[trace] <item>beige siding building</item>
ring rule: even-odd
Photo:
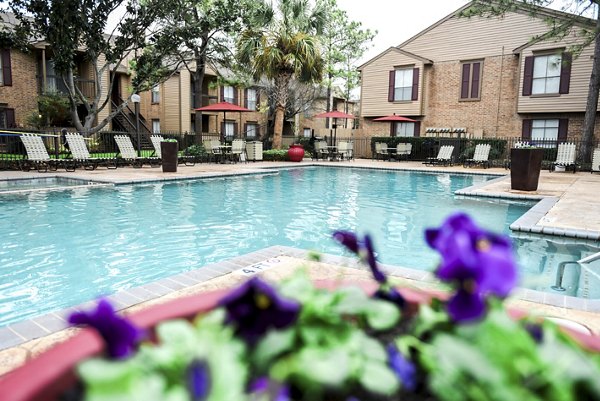
[[[548,27],[542,18],[534,18],[526,12],[510,12],[501,17],[482,17],[460,18],[457,13],[471,5],[467,5],[396,47],[391,48],[359,67],[361,74],[361,96],[362,136],[415,136],[438,135],[443,128],[451,131],[465,129],[467,137],[521,137],[526,140],[544,139],[557,141],[580,138],[592,63],[593,44],[586,48],[579,57],[572,59],[569,49],[581,40],[574,34],[558,42],[540,42],[529,44],[532,37],[548,31]],[[383,125],[372,120],[389,114],[396,114],[415,119],[418,123],[400,123]],[[558,12],[549,10],[542,12],[552,16],[564,15]]]

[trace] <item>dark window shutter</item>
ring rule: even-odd
[[[529,141],[531,140],[532,120],[530,119],[523,119],[522,122],[522,135],[521,139],[525,141]]]
[[[481,71],[481,62],[477,62],[472,64],[473,68],[472,74],[471,89],[471,98],[475,99],[479,98],[480,73]]]
[[[225,136],[225,123],[223,120],[220,125],[221,125],[221,136]]]
[[[420,135],[421,121],[416,121],[414,124],[414,137],[420,137]]]
[[[419,80],[419,68],[414,68],[413,71],[413,76],[412,93],[411,100],[414,101],[418,100]]]
[[[559,119],[558,138],[557,138],[559,143],[566,142],[568,137],[568,119]]]
[[[238,90],[235,86],[233,89],[233,104],[238,105],[239,103],[238,94]]]
[[[467,99],[469,96],[469,89],[470,69],[471,65],[467,63],[462,65],[461,89],[460,99]]]
[[[389,71],[389,81],[388,98],[388,102],[394,102],[395,96],[395,70],[391,70],[393,71]]]
[[[1,52],[2,63],[3,85],[6,86],[12,86],[11,60],[10,53],[10,49],[3,49]]]
[[[220,97],[221,101],[225,101],[224,88],[224,86],[221,86],[220,89]]]
[[[6,123],[6,127],[9,128],[15,128],[16,126],[15,113],[14,109],[10,108],[6,108],[8,109],[5,109]]]
[[[244,106],[242,107],[248,108],[248,89],[244,89]]]
[[[243,137],[245,138],[247,137],[248,129],[248,124],[246,123],[244,123],[243,128]]]
[[[570,87],[571,70],[572,60],[572,54],[568,52],[563,52],[562,57],[559,91],[560,94],[568,94]]]
[[[534,60],[534,56],[529,56],[525,58],[524,74],[523,85],[522,95],[527,96],[531,95],[532,91]]]
[[[238,128],[239,124],[236,122],[234,122],[233,125],[233,133],[234,137],[237,136],[238,136]]]
[[[396,122],[393,122],[393,120],[390,124],[390,137],[395,137],[396,129]]]

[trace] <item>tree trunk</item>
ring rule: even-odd
[[[583,164],[591,162],[591,151],[594,134],[595,123],[598,105],[600,86],[600,6],[597,6],[598,12],[596,22],[596,32],[593,63],[591,77],[590,77],[588,94],[584,119],[582,141],[579,152],[579,158]]]
[[[275,119],[273,143],[273,149],[281,149],[282,145],[282,138],[285,112],[288,96],[289,83],[291,79],[292,74],[288,72],[285,72],[278,75],[275,80]]]
[[[206,52],[204,48],[200,52],[195,52],[195,57],[196,69],[194,73],[194,109],[202,107],[203,92],[202,93],[205,74],[206,58]],[[195,122],[194,127],[195,137],[195,141],[198,145],[202,143],[202,134],[203,128],[202,115],[202,111],[195,111]],[[206,38],[202,43],[206,43]]]

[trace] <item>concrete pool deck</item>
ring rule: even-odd
[[[555,234],[584,238],[598,241],[600,237],[600,200],[595,198],[600,192],[600,175],[587,173],[556,173],[542,172],[538,191],[532,192],[510,191],[510,178],[507,170],[495,168],[490,169],[454,167],[426,167],[416,162],[391,162],[364,160],[346,162],[323,162],[283,163],[261,162],[242,164],[201,164],[191,167],[180,166],[178,173],[162,173],[161,168],[120,168],[116,170],[99,169],[94,171],[79,170],[74,173],[56,172],[46,173],[0,172],[0,179],[12,179],[55,175],[65,177],[119,184],[226,176],[244,174],[264,174],[269,168],[317,165],[437,172],[498,175],[498,178],[477,186],[458,191],[458,195],[470,196],[509,197],[529,199],[543,199],[544,209],[533,212],[524,228],[539,227],[539,232]],[[311,277],[315,279],[334,278],[342,275],[369,281],[370,274],[344,258],[328,257],[320,264],[304,261],[305,251],[282,247],[273,247],[267,249],[180,275],[115,295],[112,300],[125,313],[173,298],[214,289],[233,286],[247,276],[237,273],[240,269],[277,258],[281,261],[276,268],[264,273],[270,279],[279,279],[302,265],[308,264]],[[43,316],[0,329],[0,375],[10,371],[54,344],[72,335],[77,329],[64,329],[66,310],[54,313],[54,318]],[[537,315],[564,318],[584,325],[596,334],[600,334],[600,308],[588,308],[588,300],[540,293],[529,290],[519,290],[509,304]],[[430,274],[422,271],[390,267],[390,271],[402,285],[429,288],[437,286]],[[90,306],[91,302],[69,310]],[[574,298],[573,304],[566,301]]]

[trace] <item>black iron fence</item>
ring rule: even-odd
[[[510,158],[510,149],[523,140],[519,138],[482,138],[484,139],[413,137],[383,137],[361,138],[338,137],[336,142],[352,140],[355,158],[375,158],[375,142],[382,142],[387,144],[389,148],[394,148],[400,143],[412,143],[412,152],[406,159],[416,161],[422,161],[437,155],[441,146],[448,145],[454,146],[452,158],[455,163],[461,163],[464,159],[472,158],[476,144],[482,143],[491,144],[489,158],[492,166],[506,166]],[[0,169],[18,168],[18,161],[26,158],[26,152],[19,137],[21,132],[37,133],[42,136],[47,149],[51,157],[58,158],[67,158],[71,156],[61,136],[61,132],[59,128],[51,130],[0,130]],[[104,131],[92,135],[85,140],[92,156],[98,156],[109,157],[117,153],[118,149],[114,140],[114,135],[130,135],[134,146],[138,147],[136,135],[124,132],[110,131]],[[220,140],[221,136],[217,133],[204,133],[199,136],[194,133],[169,131],[164,131],[160,133],[164,138],[178,139],[180,149],[198,155],[204,154],[202,141],[210,139]],[[534,141],[535,145],[544,148],[544,168],[556,160],[558,143],[554,141]],[[590,163],[584,163],[579,158],[579,151],[582,145],[582,140],[569,140],[577,146],[577,162],[582,170],[590,170]],[[140,141],[139,147],[145,155],[150,155],[154,150],[148,137]],[[312,143],[309,138],[295,138],[294,142],[301,142],[308,152],[313,152]],[[600,146],[600,141],[596,140],[592,142],[592,150]],[[263,149],[270,149],[270,143],[265,143]]]

